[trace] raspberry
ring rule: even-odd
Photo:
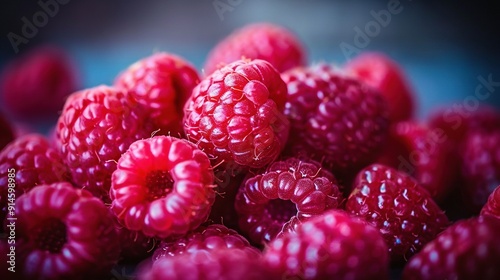
[[[51,46],[44,46],[26,54],[15,60],[5,67],[0,88],[2,94],[4,107],[14,116],[21,119],[34,121],[40,118],[56,118],[58,111],[63,105],[66,97],[78,88],[78,83],[75,69],[67,54],[61,49]]]
[[[500,242],[498,242],[498,236],[500,236],[500,221],[490,217],[480,217],[460,221],[451,226],[444,231],[434,240],[426,245],[421,252],[415,255],[408,263],[403,271],[403,279],[497,279],[500,275],[500,268],[499,264],[500,254]]]
[[[14,140],[14,132],[10,124],[0,111],[0,151],[8,144],[13,140]]]
[[[154,129],[146,120],[146,115],[131,97],[126,96],[122,91],[106,86],[100,86],[73,93],[67,100],[57,124],[58,145],[61,150],[64,160],[71,172],[74,183],[80,188],[84,188],[103,200],[109,202],[108,194],[111,183],[111,174],[116,168],[116,161],[128,148],[130,144],[139,139],[149,137]]]
[[[233,248],[234,249],[206,250],[195,250],[193,253],[177,255],[172,257],[165,257],[158,260],[151,266],[144,264],[139,268],[139,274],[138,279],[145,280],[167,279],[214,280],[229,280],[236,279],[249,280],[272,279],[279,279],[279,275],[268,269],[264,266],[260,254],[256,252],[251,252]]]
[[[17,219],[16,228],[16,268],[16,272],[21,274],[28,279],[91,279],[109,272],[118,259],[120,249],[112,217],[102,201],[94,197],[87,191],[77,189],[65,181],[48,185],[39,185],[17,199],[15,215]]]
[[[15,174],[15,196],[18,197],[29,190],[38,185],[70,180],[69,170],[64,164],[60,154],[50,146],[48,140],[41,135],[37,134],[30,134],[16,139],[12,142],[0,152],[0,209],[1,207],[0,218],[3,220],[7,212],[9,174]]]
[[[235,208],[239,217],[239,225],[242,231],[256,244],[264,244],[285,232],[294,231],[299,224],[309,218],[323,213],[327,210],[340,207],[342,196],[336,181],[332,174],[324,169],[316,162],[307,162],[294,158],[272,163],[265,172],[249,178],[243,183],[235,199]]]
[[[280,72],[290,69],[297,66],[304,66],[306,61],[304,48],[298,38],[284,27],[268,23],[259,23],[248,25],[235,31],[213,48],[209,54],[204,68],[206,73],[210,74],[219,68],[242,58],[253,59],[260,59],[268,61]]]
[[[124,89],[137,100],[140,105],[144,106],[149,115],[156,127],[160,129],[160,133],[164,134],[179,135],[182,131],[183,106],[191,94],[192,90],[199,82],[199,78],[196,69],[189,63],[182,58],[168,53],[158,53],[138,61],[132,65],[120,75],[115,82],[116,86]]]
[[[215,160],[229,164],[234,162],[242,166],[253,168],[261,168],[275,160],[284,146],[288,136],[289,125],[288,121],[281,113],[284,107],[286,92],[286,86],[278,73],[272,65],[265,61],[261,60],[246,61],[240,60],[226,66],[204,79],[193,91],[192,95],[185,105],[184,129],[188,138]]]
[[[118,161],[116,170],[112,175],[112,185],[110,191],[112,202],[111,208],[127,229],[141,231],[147,236],[165,238],[174,235],[183,235],[197,227],[206,220],[215,197],[213,186],[214,177],[208,157],[192,144],[184,140],[166,136],[155,136],[155,137],[134,142]]]
[[[487,202],[483,207],[480,214],[483,216],[484,215],[490,215],[495,217],[500,218],[500,184],[490,195],[488,198]]]
[[[478,132],[470,133],[466,139],[462,151],[462,175],[465,181],[460,185],[462,188],[463,200],[473,213],[479,213],[480,210],[487,201],[488,197],[500,183],[500,129],[495,132],[488,133],[484,132]]]
[[[404,73],[397,63],[382,53],[372,52],[365,52],[351,60],[344,66],[345,71],[351,73],[363,82],[372,87],[380,91],[387,101],[389,114],[389,118],[392,123],[407,120],[412,118],[414,114],[414,94],[408,83]]]
[[[189,253],[195,253],[201,250],[206,250],[239,249],[253,253],[259,254],[259,251],[255,248],[250,246],[249,242],[235,231],[222,225],[214,224],[206,227],[202,226],[191,232],[182,238],[161,242],[158,249],[154,252],[153,259],[155,261],[164,257],[176,256],[177,255]]]
[[[287,150],[291,154],[298,154],[302,153],[320,162],[331,170],[336,176],[343,177],[358,170],[373,161],[380,151],[388,133],[388,123],[386,105],[382,97],[379,93],[355,80],[344,76],[327,64],[320,64],[307,68],[299,68],[285,72],[282,76],[288,87],[288,93],[285,114],[291,122],[290,137]]]
[[[346,203],[346,210],[350,213],[364,219],[379,230],[384,237],[388,245],[392,260],[395,264],[408,258],[417,252],[428,242],[434,239],[436,235],[449,225],[448,219],[432,199],[429,193],[411,177],[394,169],[378,164],[374,164],[360,171],[356,178],[352,191]]]
[[[338,210],[331,210],[300,224],[295,232],[289,232],[271,242],[264,252],[264,258],[266,265],[284,275],[282,279],[387,279],[389,270],[389,258],[386,244],[378,231],[363,221]]]
[[[391,127],[391,131],[388,143],[384,152],[377,162],[396,168],[400,171],[404,171],[416,179],[431,195],[433,199],[441,202],[449,194],[452,189],[455,177],[459,168],[458,164],[459,159],[454,152],[453,148],[446,142],[446,136],[435,129],[431,129],[427,126],[408,121],[398,123]]]

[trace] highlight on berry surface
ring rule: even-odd
[[[201,225],[207,218],[215,198],[214,185],[214,175],[207,155],[188,141],[168,136],[154,136],[154,137],[137,141],[131,144],[128,150],[122,155],[118,161],[116,170],[112,173],[112,185],[110,191],[112,202],[111,208],[123,225],[129,229],[141,231],[147,236],[165,238],[170,236],[183,235]]]

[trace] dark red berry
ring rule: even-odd
[[[413,122],[407,121],[398,123],[392,126],[389,139],[384,151],[377,162],[390,166],[400,171],[405,172],[415,178],[431,195],[436,201],[443,201],[451,191],[454,185],[456,175],[459,169],[459,158],[452,146],[448,145],[447,136],[437,129],[432,129],[427,126]]]
[[[500,184],[490,195],[486,203],[483,207],[481,211],[481,216],[486,215],[488,215],[496,217],[500,219]]]
[[[115,82],[116,86],[124,89],[137,100],[140,105],[143,106],[154,124],[156,129],[160,129],[159,134],[178,136],[182,131],[183,106],[191,94],[192,90],[199,83],[199,79],[196,68],[181,57],[167,53],[157,53],[153,55],[140,60],[132,65],[119,76]]]
[[[141,231],[147,236],[165,238],[174,235],[183,235],[201,225],[207,218],[215,197],[213,186],[214,176],[207,155],[190,143],[184,140],[167,136],[156,136],[151,138],[135,141],[118,161],[116,170],[112,175],[112,185],[110,191],[112,202],[111,208],[121,222],[130,230]]]
[[[319,215],[330,209],[338,208],[343,200],[337,182],[331,173],[321,167],[320,163],[303,161],[295,158],[290,158],[286,160],[274,162],[263,173],[247,178],[240,188],[235,200],[235,206],[239,219],[239,227],[255,244],[265,244],[284,232],[294,231],[300,223],[314,216]]]
[[[360,171],[356,178],[352,191],[346,203],[346,211],[362,218],[378,229],[386,241],[393,262],[399,262],[407,259],[416,253],[427,243],[434,239],[449,223],[447,218],[443,212],[432,199],[429,193],[408,175],[386,166],[375,164]]]
[[[465,203],[469,207],[472,212],[477,214],[487,201],[488,197],[500,183],[500,129],[492,133],[480,132],[471,132],[466,138],[462,147],[462,170],[461,175],[464,180],[460,186],[462,191],[463,199]]]
[[[47,139],[39,134],[30,134],[16,139],[12,142],[0,152],[0,217],[2,221],[7,212],[8,199],[9,195],[8,190],[9,183],[13,186],[15,196],[18,197],[38,185],[54,183],[64,181],[70,181],[70,174],[68,168],[63,162],[62,158],[58,151],[51,147]]]
[[[288,87],[288,93],[285,114],[290,120],[291,127],[287,150],[289,154],[297,155],[301,153],[318,161],[331,170],[336,176],[345,177],[375,160],[382,148],[387,136],[389,122],[387,116],[386,102],[378,92],[354,79],[347,77],[329,65],[319,64],[308,68],[298,68],[285,72],[282,76]]]
[[[64,50],[53,46],[44,46],[25,54],[13,61],[5,67],[0,87],[4,108],[17,118],[25,120],[36,121],[45,118],[53,118],[57,116],[58,112],[62,107],[67,96],[79,88],[75,68],[72,62]]]
[[[414,279],[491,279],[498,279],[500,275],[500,268],[499,264],[500,256],[500,243],[498,239],[500,235],[500,220],[490,217],[480,217],[466,220],[462,220],[455,223],[440,234],[437,238],[426,245],[421,252],[412,257],[404,269],[402,278],[407,280]]]
[[[94,279],[107,274],[118,260],[120,249],[112,217],[103,202],[92,196],[88,191],[77,189],[65,182],[61,182],[50,185],[39,185],[17,199],[15,215],[16,221],[16,272],[27,279]]]
[[[402,69],[396,62],[384,54],[375,52],[365,52],[351,60],[344,66],[345,71],[352,74],[363,82],[379,91],[384,96],[387,101],[389,113],[389,119],[394,123],[410,119],[413,117],[415,109],[414,93],[410,86]]]
[[[134,99],[118,89],[105,86],[98,86],[72,94],[67,100],[57,124],[58,147],[60,147],[65,163],[69,166],[74,183],[79,187],[87,190],[108,203],[109,199],[108,193],[111,182],[111,174],[116,168],[116,162],[134,141],[149,137],[154,130],[153,126],[145,122],[147,115],[137,104]]]
[[[158,248],[154,253],[153,260],[157,260],[164,257],[169,257],[178,255],[195,253],[201,250],[208,250],[206,251],[229,249],[239,249],[253,253],[255,252],[258,256],[259,251],[255,248],[250,246],[249,242],[235,231],[219,224],[215,224],[207,226],[202,226],[180,238],[161,242]]]
[[[342,211],[332,210],[305,222],[298,226],[296,232],[288,232],[272,241],[264,252],[264,259],[267,266],[281,274],[283,279],[387,279],[389,270],[389,259],[387,247],[381,235],[377,230],[360,219],[353,217]]]
[[[234,162],[242,166],[254,168],[261,168],[275,160],[284,146],[288,136],[289,123],[282,113],[284,106],[286,94],[286,86],[275,68],[267,62],[262,60],[241,60],[232,63],[216,71],[201,82],[194,90],[184,109],[184,130],[189,140],[195,143],[217,163],[224,162],[228,164]]]
[[[284,71],[297,66],[303,66],[306,61],[305,52],[301,43],[297,37],[285,28],[274,24],[266,23],[250,24],[235,31],[215,46],[209,54],[204,69],[205,73],[208,75],[212,73],[217,69],[221,68],[225,65],[244,58],[249,59],[260,59],[268,61],[280,72]]]
[[[116,220],[115,216],[115,229],[117,232],[119,241],[121,245],[120,263],[127,264],[134,264],[145,259],[152,254],[158,242],[153,238],[145,236],[142,232],[138,231],[132,231],[128,229]]]

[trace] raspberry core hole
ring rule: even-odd
[[[172,191],[174,181],[170,175],[169,171],[163,170],[158,170],[149,172],[146,178],[146,186],[148,191],[147,196],[148,200],[151,201],[161,198],[165,197],[165,196]]]
[[[289,200],[275,199],[269,201],[269,202],[266,206],[266,211],[272,220],[276,221],[280,223],[284,223],[288,222],[291,218],[297,214],[297,209],[295,204]]]
[[[52,219],[46,220],[36,231],[34,236],[36,236],[35,241],[36,247],[39,249],[48,251],[52,253],[59,253],[64,245],[67,241],[67,229],[65,224],[61,221],[57,219],[53,218]]]

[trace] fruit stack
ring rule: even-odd
[[[21,133],[6,119],[0,119],[0,199],[3,224],[0,242],[2,279],[125,279],[120,268],[133,267],[132,275],[138,279],[389,279],[500,279],[500,113],[485,104],[473,111],[457,106],[443,109],[424,120],[415,120],[415,95],[399,64],[382,53],[365,52],[344,65],[321,63],[309,65],[301,42],[291,31],[273,24],[252,24],[229,35],[211,51],[201,74],[184,58],[163,51],[140,60],[118,75],[113,85],[102,85],[70,93],[78,85],[65,57],[52,49],[40,49],[6,67],[1,84],[4,103],[12,115],[36,118],[58,113],[55,129],[46,136],[35,133]]]

